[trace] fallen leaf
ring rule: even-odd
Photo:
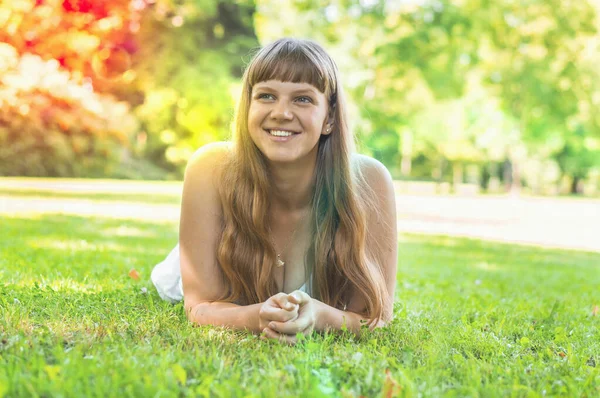
[[[393,398],[391,397],[399,396],[402,389],[402,386],[393,378],[389,369],[385,369],[386,376],[384,381],[383,392],[383,396],[386,398]]]
[[[567,356],[566,355],[565,353],[561,351],[562,352],[560,352],[557,354],[563,358]]]
[[[134,268],[133,268],[129,271],[128,276],[135,280],[139,280],[140,278],[139,272]]]
[[[597,316],[598,313],[600,309],[598,305],[595,305],[592,310],[592,316]]]

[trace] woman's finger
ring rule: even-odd
[[[281,340],[283,337],[284,336],[280,333],[278,333],[272,329],[268,327],[264,328],[263,330],[261,338],[263,335],[265,338],[266,339],[277,340]]]
[[[265,306],[261,310],[259,315],[264,319],[276,321],[283,322],[287,321],[291,319],[290,315],[293,314],[293,311],[289,311],[281,308]]]
[[[306,320],[300,317],[293,321],[283,322],[271,321],[268,326],[273,330],[281,334],[294,335],[298,332],[304,330],[310,326]]]
[[[278,340],[280,342],[287,344],[292,345],[296,344],[296,337],[294,336],[288,336],[277,332],[272,330],[272,329],[268,327],[263,330],[264,338],[261,335],[261,339],[265,340],[268,339]]]
[[[298,290],[295,291],[287,295],[287,299],[290,303],[301,305],[305,298],[305,295],[308,296],[307,294]]]
[[[287,294],[285,294],[281,296],[276,296],[275,295],[274,300],[280,307],[280,308],[284,309],[288,311],[293,311],[296,307],[297,309],[297,304],[290,302]]]
[[[267,338],[272,339],[277,339],[280,337],[280,333],[279,333],[268,327],[267,327],[262,330],[261,338],[263,335]]]

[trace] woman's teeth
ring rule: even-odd
[[[293,135],[293,133],[286,131],[270,130],[272,131],[269,131],[270,134],[275,136],[286,137]]]

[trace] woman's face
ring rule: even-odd
[[[307,83],[296,83],[271,80],[258,83],[253,87],[248,117],[248,127],[250,136],[259,149],[270,162],[291,162],[302,159],[309,155],[316,155],[317,144],[322,134],[327,134],[327,120],[328,106],[326,96],[312,85]]]

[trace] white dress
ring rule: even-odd
[[[180,265],[179,244],[177,244],[164,260],[156,265],[152,271],[151,275],[151,279],[159,294],[162,299],[174,303],[183,300],[183,293],[181,277]],[[302,287],[297,289],[310,294],[306,282]]]

